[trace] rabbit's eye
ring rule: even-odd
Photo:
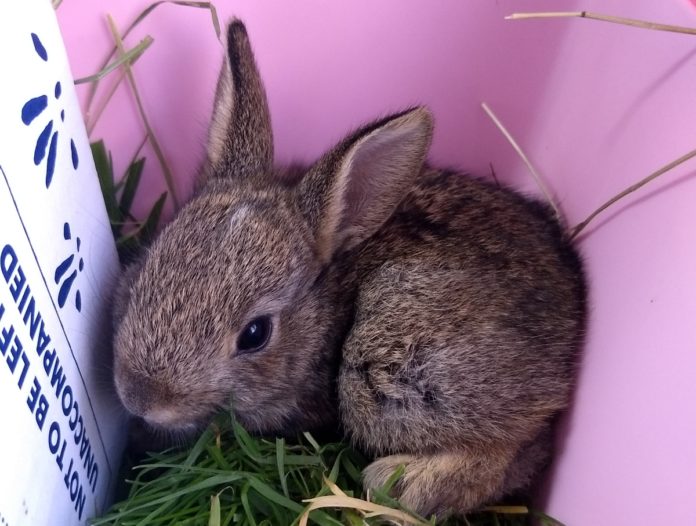
[[[239,353],[247,353],[259,351],[268,343],[272,330],[272,324],[270,316],[262,316],[254,319],[244,328],[239,337],[237,343]]]

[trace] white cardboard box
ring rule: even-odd
[[[111,386],[107,299],[118,270],[117,256],[56,17],[49,1],[0,2],[0,523],[11,526],[83,524],[107,507],[117,472],[123,440],[123,415]]]

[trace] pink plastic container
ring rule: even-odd
[[[351,2],[222,0],[216,3],[222,20],[236,14],[246,21],[268,91],[279,161],[314,158],[351,128],[370,118],[418,102],[431,106],[438,122],[430,160],[486,175],[492,165],[501,181],[527,191],[538,191],[518,157],[479,107],[486,100],[517,139],[553,191],[570,224],[577,223],[608,198],[696,146],[696,36],[650,31],[579,19],[505,21],[503,17],[515,11],[586,10],[680,25],[696,26],[696,8],[690,0],[491,1],[357,0]],[[557,457],[539,498],[539,507],[571,526],[696,524],[696,322],[696,161],[681,166],[607,211],[586,230],[578,244],[585,256],[591,284],[591,320],[574,406],[564,421]],[[131,47],[149,33],[156,41],[135,66],[135,73],[148,116],[177,177],[180,194],[189,194],[192,174],[203,157],[204,140],[221,52],[207,11],[163,5],[126,40]],[[76,78],[95,72],[112,41],[103,16],[109,10],[122,30],[150,0],[102,2],[65,0],[58,13]],[[145,134],[129,90],[122,86],[92,132],[92,138],[104,137],[120,172]],[[146,148],[148,193],[137,205],[141,213],[164,188],[154,155]]]

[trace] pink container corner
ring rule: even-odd
[[[586,0],[470,1],[362,0],[352,2],[219,0],[216,5],[223,20],[235,14],[246,21],[270,99],[278,161],[313,158],[362,121],[418,102],[430,105],[438,123],[430,159],[484,175],[492,168],[504,182],[527,191],[537,191],[522,164],[479,106],[486,100],[522,145],[551,188],[571,224],[579,222],[600,203],[652,171],[696,147],[694,127],[696,75],[696,40],[691,36],[643,30],[587,20],[504,21],[503,16],[515,11],[587,10],[696,27],[696,8],[691,0]],[[696,322],[696,161],[680,167],[601,215],[579,240],[591,280],[591,320],[573,408],[565,418],[557,456],[538,505],[570,526],[696,524]],[[150,33],[156,40],[134,68],[147,114],[173,168],[181,194],[187,194],[203,152],[212,96],[222,51],[206,11],[163,4],[126,40],[130,47]],[[151,0],[103,2],[65,0],[58,13],[75,77],[95,72],[111,42],[103,15],[110,11],[121,29]],[[105,139],[121,171],[145,135],[129,91],[121,87],[90,136]],[[146,147],[148,192],[137,204],[141,213],[163,188],[155,157]],[[80,87],[83,104],[87,89]]]

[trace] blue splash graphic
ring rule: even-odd
[[[61,123],[55,123],[53,119],[44,124],[38,124],[39,118],[49,106],[57,104],[62,94],[62,85],[58,80],[53,87],[53,99],[49,103],[49,95],[43,94],[29,99],[23,106],[21,110],[22,122],[29,127],[35,120],[42,130],[38,135],[34,151],[34,164],[38,166],[45,161],[46,165],[45,178],[46,189],[50,187],[54,175],[59,144],[59,132],[58,127]],[[37,34],[31,33],[32,40],[34,49],[39,58],[46,62],[48,61],[48,53]],[[70,157],[75,171],[79,165],[79,156],[73,139],[70,138]],[[60,110],[60,122],[65,122],[65,109]]]
[[[29,100],[24,105],[22,109],[22,120],[25,125],[29,125],[47,106],[48,102],[48,96],[43,95]]]
[[[60,308],[64,307],[70,294],[72,288],[79,273],[83,272],[84,266],[84,261],[80,255],[81,241],[79,237],[75,237],[75,251],[65,258],[55,269],[54,278],[56,285],[59,285],[58,298],[58,304]],[[63,227],[63,238],[67,241],[72,241],[72,235],[70,225],[66,222]],[[75,295],[75,307],[79,313],[82,307],[81,294],[79,288],[76,288]]]
[[[31,33],[33,44],[36,52],[39,56],[41,58],[45,61],[49,60],[48,59],[47,51],[46,50],[39,38],[35,33]]]
[[[72,162],[74,169],[77,169],[79,163],[79,159],[75,144],[74,143],[73,139],[72,138],[70,142],[71,148],[71,156]]]
[[[49,121],[49,122],[39,136],[36,143],[34,154],[34,164],[38,166],[44,158],[46,153],[46,149],[53,126],[53,121]]]

